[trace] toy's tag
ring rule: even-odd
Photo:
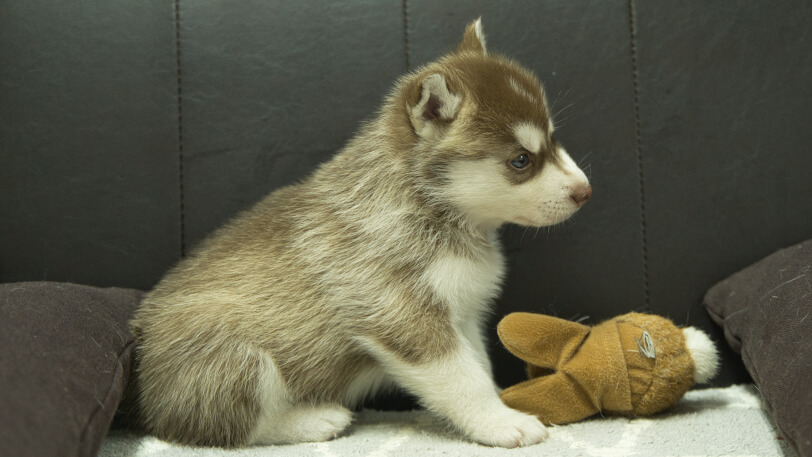
[[[643,355],[651,359],[654,359],[656,355],[655,352],[653,340],[650,335],[647,331],[643,331],[641,339],[635,338],[638,344],[639,352]]]

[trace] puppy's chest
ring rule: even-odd
[[[493,249],[473,258],[447,254],[438,256],[429,266],[424,273],[423,279],[431,289],[450,309],[455,320],[461,320],[473,313],[478,313],[482,311],[498,296],[504,275],[504,259],[502,253],[497,249]]]

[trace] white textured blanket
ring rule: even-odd
[[[361,411],[345,435],[330,442],[228,450],[186,447],[167,443],[151,437],[118,431],[111,432],[103,444],[99,455],[103,457],[121,456],[132,457],[174,456],[241,457],[268,456],[295,457],[333,457],[356,456],[378,457],[395,456],[414,457],[437,456],[451,457],[498,456],[522,457],[526,456],[665,457],[745,456],[750,457],[794,457],[794,452],[784,442],[765,411],[757,391],[751,386],[734,386],[726,388],[691,391],[682,400],[679,405],[668,413],[645,419],[597,418],[570,425],[551,428],[549,439],[544,443],[531,447],[516,449],[489,448],[468,442],[447,427],[443,421],[424,411],[398,412]]]

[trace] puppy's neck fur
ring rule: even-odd
[[[372,243],[382,242],[380,248],[385,252],[391,250],[382,244],[394,240],[414,246],[415,252],[425,250],[428,256],[441,250],[468,257],[476,257],[475,251],[495,246],[497,226],[478,225],[442,196],[444,164],[419,159],[430,156],[424,150],[431,147],[417,140],[409,124],[408,117],[393,110],[383,109],[378,118],[365,125],[356,137],[349,142],[332,161],[323,164],[307,182],[306,188],[312,188],[325,205],[332,208],[337,218],[345,221],[348,226],[352,226],[374,235],[368,238]]]
[[[416,84],[419,89],[420,74],[412,74],[401,80],[376,117],[362,126],[358,133],[331,161],[324,164],[308,180],[308,187],[317,188],[324,203],[334,207],[339,214],[345,213],[342,209],[353,208],[353,213],[346,212],[347,217],[355,218],[362,214],[368,218],[364,223],[364,230],[372,230],[377,224],[369,222],[387,218],[386,230],[411,232],[410,236],[433,239],[431,245],[465,251],[493,245],[499,224],[478,224],[443,196],[443,187],[446,183],[447,162],[431,152],[439,142],[435,140],[427,141],[417,135],[410,121],[409,114],[404,107],[409,99],[409,92]]]

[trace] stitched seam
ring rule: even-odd
[[[174,5],[175,33],[176,59],[177,99],[178,139],[178,161],[179,183],[180,217],[180,250],[181,258],[185,256],[186,249],[185,242],[185,200],[184,167],[183,132],[182,88],[181,44],[180,15],[180,0],[175,0]]]
[[[403,0],[402,4],[403,12],[404,38],[404,46],[405,64],[407,72],[410,68],[410,51],[409,38],[408,5],[408,0]]]
[[[117,356],[117,364],[107,391],[104,396],[104,402],[96,399],[98,406],[94,406],[93,410],[89,415],[82,428],[78,444],[77,455],[91,454],[95,455],[98,451],[99,442],[90,442],[90,436],[89,435],[91,427],[99,418],[105,422],[105,435],[111,424],[115,413],[107,420],[103,415],[108,412],[104,405],[110,400],[117,395],[120,397],[114,410],[118,410],[117,409],[126,389],[126,384],[128,381],[125,376],[124,364],[122,362],[122,357],[135,346],[135,341],[130,341]],[[115,382],[118,377],[123,384],[120,391],[116,389],[119,384]]]
[[[629,11],[630,44],[634,105],[635,143],[638,176],[641,214],[640,219],[640,230],[642,241],[642,252],[643,286],[645,308],[649,310],[650,304],[648,261],[647,230],[643,160],[643,156],[641,142],[641,128],[639,94],[639,77],[636,39],[637,41],[637,27],[635,15],[635,4],[634,0],[629,0],[628,6]]]

